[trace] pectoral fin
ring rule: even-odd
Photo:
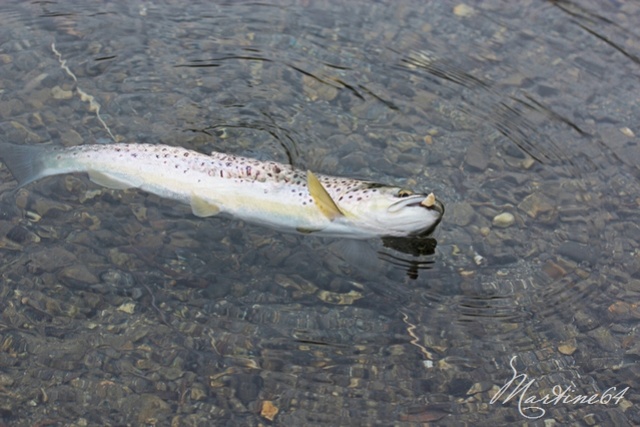
[[[220,209],[217,205],[202,198],[192,193],[190,203],[191,208],[194,215],[200,217],[206,217],[213,216],[219,213]]]
[[[317,206],[324,215],[331,220],[344,215],[344,214],[340,209],[314,174],[308,170],[307,173],[307,183],[310,195]]]
[[[139,186],[134,182],[132,182],[113,175],[110,175],[106,173],[93,170],[89,170],[88,174],[91,181],[107,188],[118,190],[122,190]]]

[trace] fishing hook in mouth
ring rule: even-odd
[[[395,212],[403,208],[408,207],[417,207],[419,206],[430,210],[434,210],[441,215],[444,213],[444,205],[437,199],[433,193],[431,193],[425,197],[426,196],[421,195],[415,195],[407,197],[391,205],[388,209],[389,212]]]

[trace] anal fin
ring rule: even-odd
[[[190,203],[191,208],[194,215],[200,217],[207,217],[216,215],[220,212],[220,208],[215,204],[204,199],[203,198],[192,193]]]

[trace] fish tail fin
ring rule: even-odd
[[[43,161],[43,155],[46,151],[45,147],[9,144],[11,143],[0,142],[0,158],[9,170],[18,183],[18,186],[21,187],[47,175],[46,165]]]

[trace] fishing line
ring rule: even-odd
[[[100,114],[100,105],[93,96],[87,93],[80,88],[77,78],[67,65],[67,61],[63,59],[61,53],[55,48],[55,43],[51,43],[51,48],[54,54],[56,55],[62,69],[73,79],[76,84],[76,90],[80,96],[81,101],[89,103],[89,111],[95,112],[97,119],[102,125],[115,143],[117,141],[107,124],[102,118]]]

